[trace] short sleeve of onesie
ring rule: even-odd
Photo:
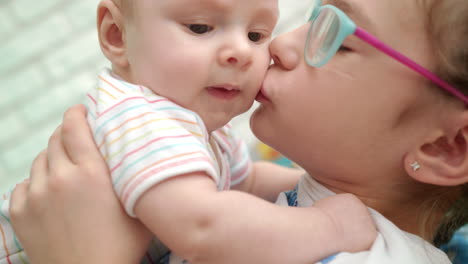
[[[169,100],[151,93],[147,88],[127,83],[114,78],[108,71],[99,76],[98,87],[87,95],[88,120],[92,129],[95,141],[110,170],[114,188],[125,209],[129,215],[134,216],[134,206],[139,197],[154,185],[171,177],[197,171],[203,171],[213,178],[216,183],[219,179],[211,148],[207,147],[208,138],[205,128],[198,115],[181,107]]]
[[[245,142],[238,137],[237,136],[232,129],[230,123],[222,128],[217,130],[213,132],[213,136],[218,143],[223,153],[226,157],[228,161],[230,173],[230,185],[231,187],[243,181],[250,173],[252,169],[252,163],[249,152],[248,148]]]

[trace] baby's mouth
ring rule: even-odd
[[[228,100],[230,100],[236,97],[240,92],[240,90],[238,86],[231,85],[225,84],[227,85],[218,85],[207,87],[207,90],[209,94],[219,99]]]

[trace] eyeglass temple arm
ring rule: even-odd
[[[462,93],[438,77],[434,74],[415,62],[404,55],[393,49],[379,40],[375,37],[361,28],[357,27],[354,35],[367,42],[371,45],[398,61],[406,66],[422,75],[450,93],[462,100],[466,104],[468,104],[468,98]]]

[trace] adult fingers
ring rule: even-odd
[[[29,185],[29,189],[32,191],[36,191],[41,188],[43,188],[45,183],[46,179],[45,179],[49,173],[49,170],[47,154],[47,150],[43,150],[43,151],[39,153],[37,157],[34,160],[31,167],[29,181],[31,182],[27,185]]]
[[[62,140],[62,126],[58,126],[49,139],[47,151],[48,155],[47,154],[49,170],[52,172],[60,172],[60,168],[70,163],[70,160],[64,148]]]
[[[29,186],[30,180],[26,180],[16,185],[11,194],[10,199],[9,212],[11,217],[13,221],[12,223],[16,223],[16,219],[21,218],[21,216],[25,210],[27,201],[27,197]]]
[[[62,129],[62,137],[65,150],[73,163],[77,164],[81,164],[89,160],[101,159],[100,155],[94,140],[86,118],[86,108],[82,105],[76,105],[67,110],[64,115]]]

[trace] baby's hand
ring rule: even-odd
[[[376,227],[368,209],[357,197],[351,194],[339,194],[323,199],[322,199],[315,203],[314,206],[320,209],[330,216],[334,224],[336,232],[332,233],[336,235],[337,248],[339,251],[352,252],[356,252],[368,250],[374,241],[377,235]]]

